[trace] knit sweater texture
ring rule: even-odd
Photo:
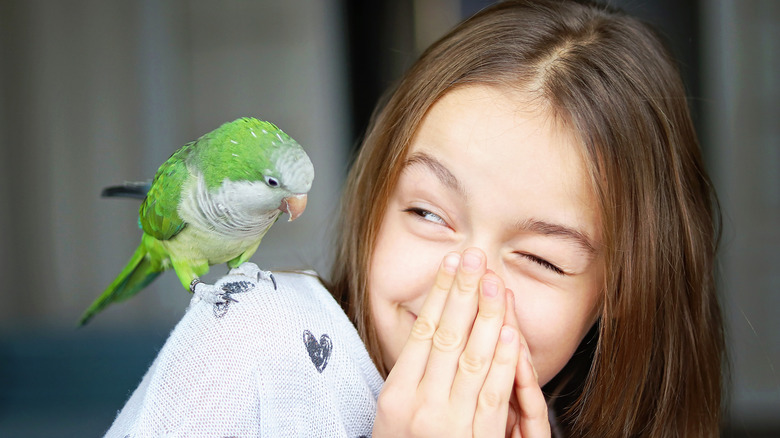
[[[107,437],[355,437],[370,436],[376,409],[376,401],[383,382],[355,329],[340,307],[312,272],[267,274],[252,263],[245,263],[214,283],[220,293],[209,299],[195,298],[107,433]]]

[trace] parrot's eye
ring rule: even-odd
[[[271,187],[277,187],[279,186],[279,182],[277,179],[272,177],[266,176],[265,179],[266,184]]]

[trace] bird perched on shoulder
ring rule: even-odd
[[[116,278],[83,314],[79,325],[85,325],[93,316],[111,303],[125,300],[133,296],[153,281],[163,271],[173,268],[185,289],[192,291],[198,278],[208,272],[210,265],[225,263],[231,268],[238,267],[255,253],[263,237],[283,212],[289,214],[289,222],[303,214],[314,176],[313,165],[302,147],[272,123],[250,118],[242,118],[225,124],[177,150],[158,170],[150,186],[136,184],[128,186],[125,195],[147,191],[139,212],[139,225],[143,232],[140,244],[127,264]],[[110,188],[109,195],[122,195],[123,189]]]

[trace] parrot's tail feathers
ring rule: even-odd
[[[120,273],[104,291],[89,307],[82,316],[79,322],[79,326],[83,326],[93,317],[109,305],[115,302],[123,301],[135,295],[153,281],[161,272],[153,269],[142,244],[135,252],[130,260]]]
[[[151,187],[151,183],[147,181],[148,182],[127,182],[122,185],[112,186],[107,187],[102,190],[101,195],[103,197],[123,197],[143,200],[146,196]]]

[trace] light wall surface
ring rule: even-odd
[[[139,243],[138,201],[99,198],[102,187],[152,178],[158,166],[180,146],[237,117],[252,116],[272,121],[303,145],[315,165],[316,176],[306,213],[295,223],[278,222],[267,235],[253,261],[264,268],[314,268],[326,274],[331,219],[336,213],[349,143],[345,101],[344,54],[337,2],[300,0],[280,2],[136,1],[2,2],[5,50],[3,58],[4,102],[0,130],[3,148],[0,203],[3,207],[0,264],[4,298],[24,290],[25,299],[15,306],[0,306],[0,327],[11,329],[41,324],[54,328],[71,328],[81,312],[114,278]],[[145,323],[167,325],[179,318],[189,298],[172,272],[164,274],[136,299],[110,308],[92,322],[96,329]],[[225,266],[215,266],[214,273],[225,273]]]

